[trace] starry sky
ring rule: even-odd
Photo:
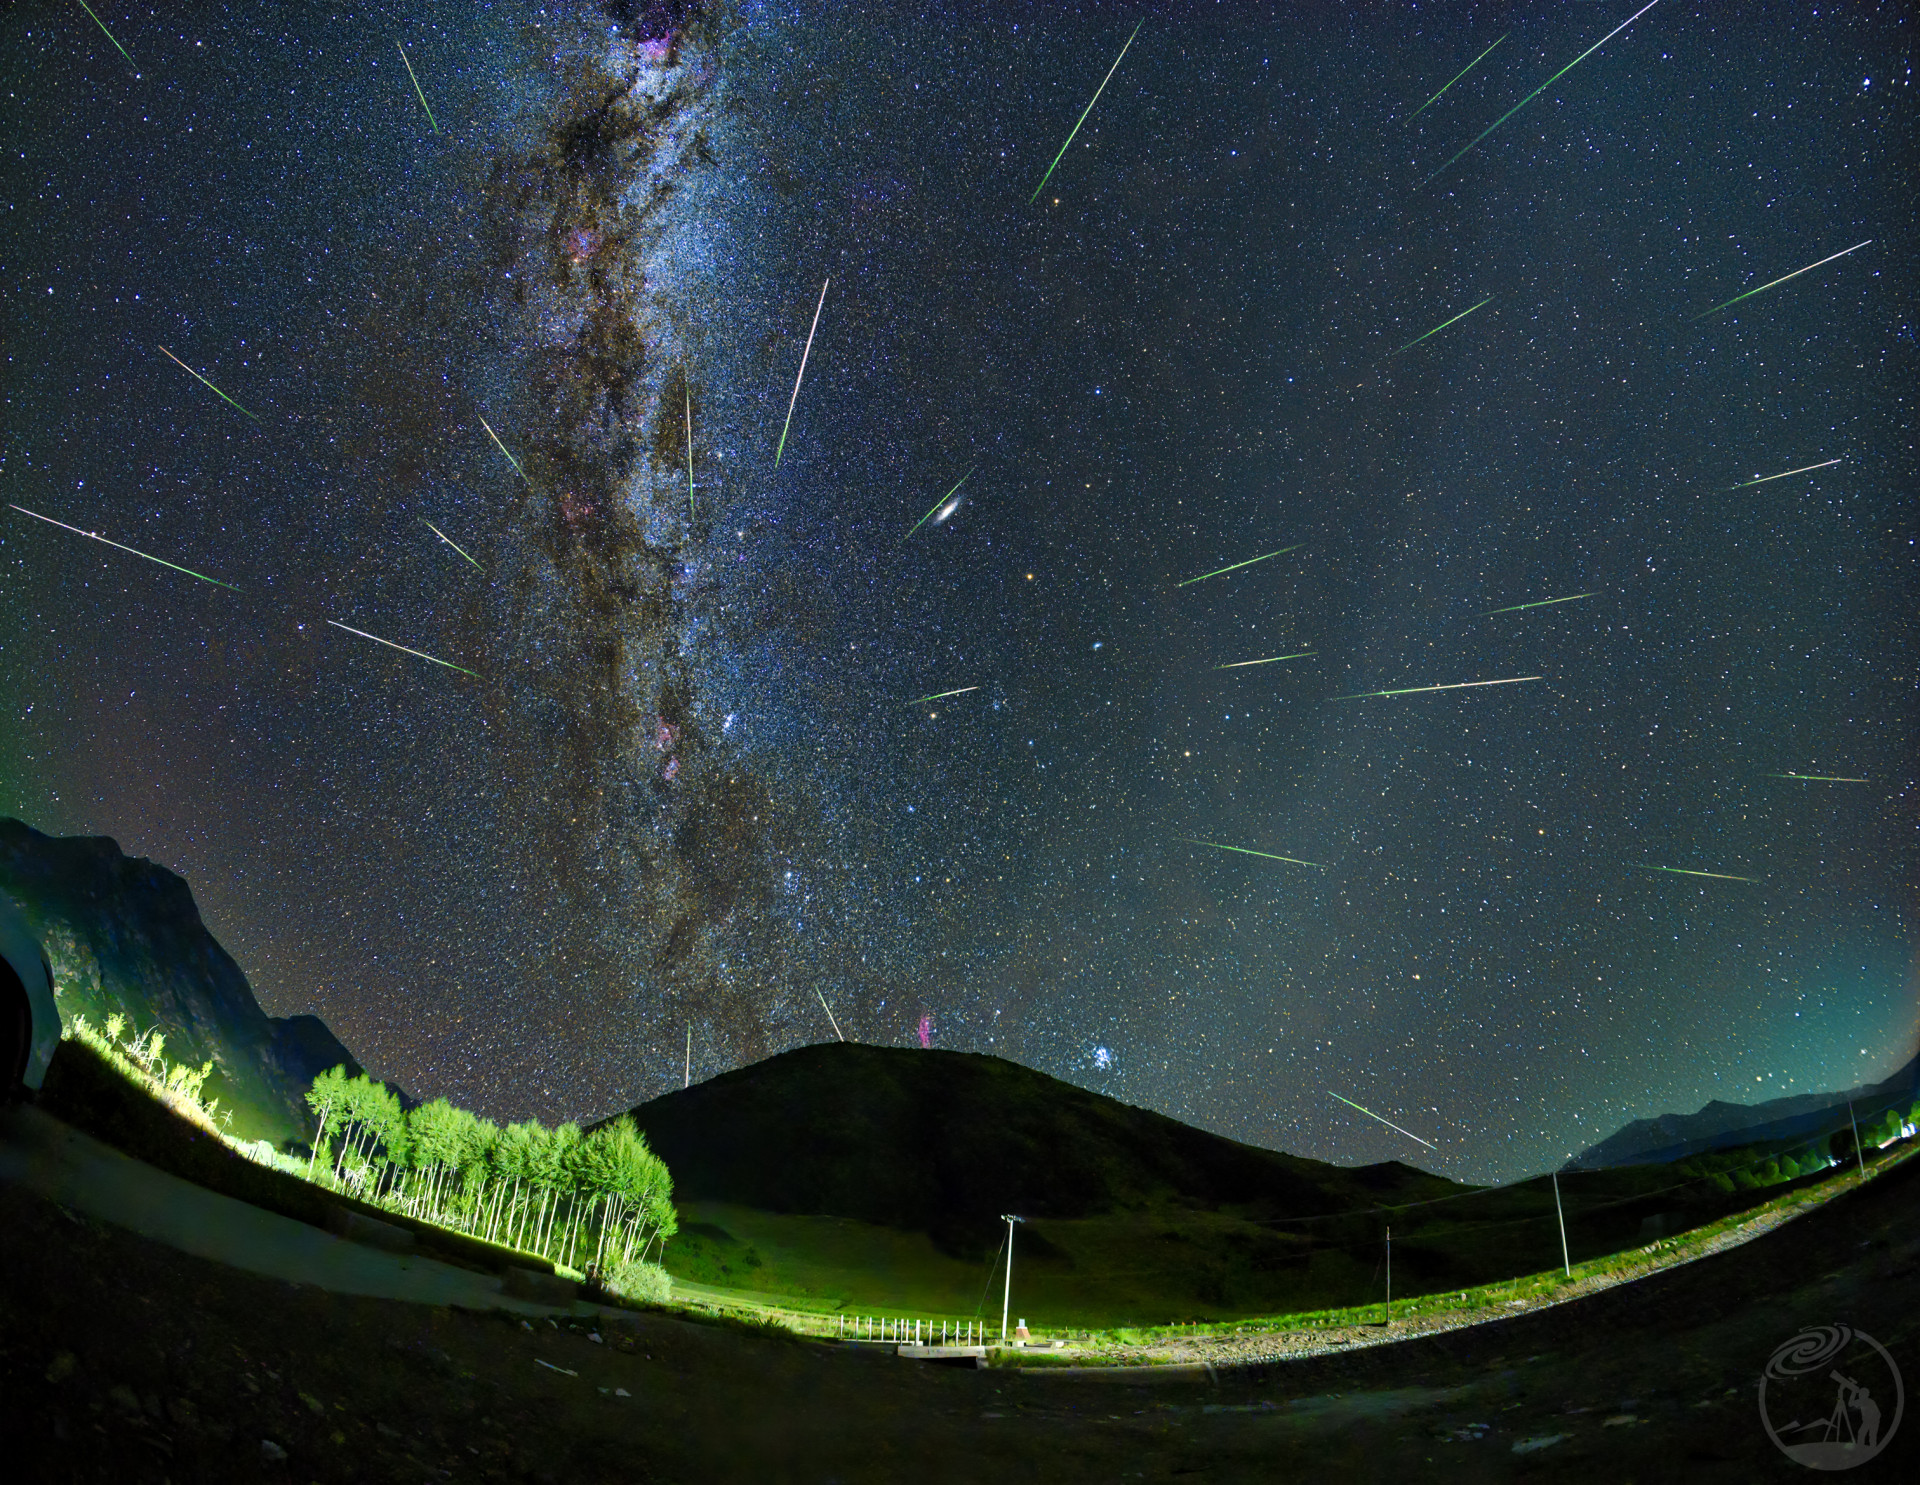
[[[8,508],[0,519],[0,805],[46,832],[103,834],[180,872],[271,1013],[315,1012],[384,1076],[502,1117],[589,1118],[839,1030],[852,1040],[991,1052],[1249,1142],[1352,1164],[1398,1157],[1470,1181],[1537,1172],[1637,1117],[1869,1082],[1908,1060],[1919,1036],[1916,631],[1913,25],[1900,6],[1699,4],[1599,3],[1366,7],[680,3],[118,7],[29,1],[5,14],[5,501],[232,585],[201,581]],[[1338,1093],[1419,1134],[1425,1149],[1335,1101]]]

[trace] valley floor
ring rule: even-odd
[[[880,1354],[660,1316],[534,1315],[344,1295],[230,1267],[81,1215],[12,1181],[1,1186],[0,1445],[18,1477],[41,1481],[966,1481],[1287,1480],[1752,1481],[1801,1475],[1770,1443],[1755,1408],[1759,1372],[1774,1348],[1807,1325],[1845,1323],[1869,1330],[1920,1384],[1920,1159],[1740,1247],[1566,1303],[1424,1338],[1255,1366],[1196,1368],[1153,1381],[948,1370]],[[1920,1479],[1920,1419],[1907,1418],[1880,1455],[1849,1479]]]

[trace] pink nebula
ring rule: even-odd
[[[566,255],[575,266],[581,266],[596,254],[602,244],[602,235],[596,230],[587,226],[577,226],[567,233],[564,240]]]
[[[920,1044],[923,1049],[930,1048],[931,1042],[932,1021],[930,1014],[923,1014],[918,1023],[918,1032]]]

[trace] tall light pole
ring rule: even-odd
[[[1007,1248],[1007,1264],[1005,1282],[1003,1293],[1003,1312],[1001,1338],[1003,1345],[1007,1339],[1007,1324],[1010,1307],[1011,1268],[1013,1252],[1013,1225],[1025,1220],[1015,1215],[1003,1214],[1003,1219],[1008,1225]]]

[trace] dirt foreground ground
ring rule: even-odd
[[[1154,1381],[942,1369],[866,1349],[816,1344],[660,1316],[538,1315],[345,1295],[234,1268],[85,1216],[16,1182],[0,1184],[0,1249],[8,1282],[0,1293],[0,1441],[13,1478],[37,1481],[893,1481],[1360,1480],[1749,1481],[1806,1477],[1769,1439],[1757,1405],[1760,1375],[1776,1348],[1810,1325],[1848,1324],[1877,1338],[1912,1389],[1920,1380],[1920,1159],[1737,1248],[1565,1303],[1470,1327],[1254,1365],[1179,1368]],[[1920,1480],[1920,1418],[1905,1416],[1877,1457],[1844,1473],[1848,1480]]]

